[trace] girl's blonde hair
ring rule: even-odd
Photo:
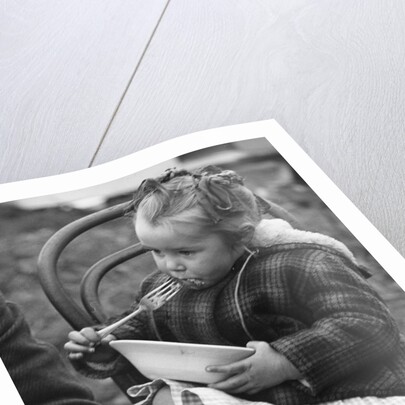
[[[165,222],[173,223],[177,222],[198,224],[207,232],[212,232],[222,235],[230,244],[241,243],[248,244],[261,217],[260,209],[256,197],[251,190],[244,186],[243,179],[235,171],[221,169],[213,166],[208,166],[191,172],[184,170],[168,169],[161,177],[145,179],[136,192],[130,206],[131,211],[140,214],[154,226]]]

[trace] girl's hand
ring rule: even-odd
[[[255,348],[255,353],[251,356],[243,360],[228,365],[214,366],[208,366],[206,371],[213,372],[222,372],[227,374],[226,378],[220,382],[208,385],[208,387],[224,391],[230,393],[239,393],[254,394],[260,391],[277,385],[287,380],[293,380],[302,378],[301,374],[291,362],[285,357],[270,347],[268,343],[260,341],[251,341],[245,346]]]
[[[115,336],[111,334],[101,340],[94,328],[86,327],[79,331],[71,331],[68,335],[69,341],[64,345],[64,349],[69,352],[68,356],[70,360],[80,359],[86,356],[87,360],[96,362],[103,361],[107,361],[113,358],[116,353],[109,347],[108,343],[113,340],[117,340]]]

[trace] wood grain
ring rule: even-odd
[[[87,167],[101,140],[103,135],[165,7],[167,0],[143,1],[139,0],[111,1],[105,0],[73,1],[29,0],[23,2],[3,1],[0,16],[0,163],[1,182],[5,182],[57,174]]]
[[[172,0],[119,111],[95,160],[95,165],[111,160],[166,139],[194,131],[220,126],[271,118],[275,118],[403,255],[405,251],[405,217],[403,213],[405,197],[404,165],[405,139],[404,135],[405,79],[403,69],[405,56],[404,3],[400,0],[385,2],[377,0],[357,0],[349,3],[336,0],[277,1],[227,0],[222,1]]]

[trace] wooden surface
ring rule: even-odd
[[[1,182],[6,182],[62,173],[88,167],[100,144],[134,74],[166,4],[166,0],[140,1],[107,1],[91,0],[49,1],[25,0],[21,2],[3,1],[0,13],[0,142],[0,162]]]
[[[3,1],[0,19],[0,183],[73,171],[115,159],[169,138],[204,129],[271,118],[275,118],[300,145],[401,253],[405,255],[405,130],[405,24],[405,3],[401,0],[356,0],[348,2],[333,0],[232,0],[68,1],[30,1],[20,2]]]

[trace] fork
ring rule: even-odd
[[[158,287],[151,291],[141,298],[137,309],[128,315],[123,318],[104,328],[96,332],[101,340],[118,328],[139,314],[144,311],[153,311],[161,307],[178,293],[182,287],[182,286],[177,280],[170,279]]]

